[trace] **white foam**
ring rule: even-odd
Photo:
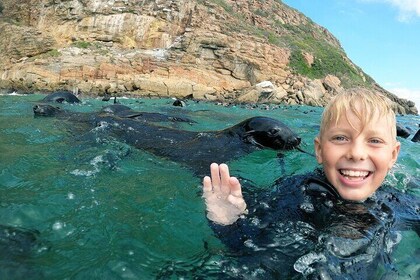
[[[324,263],[326,262],[326,258],[324,254],[318,254],[314,252],[307,253],[309,254],[304,255],[297,260],[294,265],[294,269],[298,272],[301,273],[306,276],[309,275],[315,271],[315,269],[309,266],[314,263],[320,263],[318,262]]]
[[[88,177],[92,176],[96,174],[100,171],[99,164],[105,162],[102,155],[98,155],[100,156],[97,156],[90,161],[90,165],[94,166],[93,167],[93,170],[84,170],[76,169],[70,172],[72,174],[78,176],[84,176]]]
[[[52,225],[52,229],[55,230],[61,230],[64,226],[65,228],[65,224],[62,222],[58,221],[56,222]]]
[[[14,91],[15,92],[7,93],[0,93],[0,96],[26,96],[29,94],[20,94]]]
[[[76,176],[84,176],[88,177],[92,176],[98,172],[98,171],[94,170],[96,171],[90,171],[90,170],[88,171],[77,169],[74,170],[69,173]]]

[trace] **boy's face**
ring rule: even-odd
[[[315,149],[318,163],[323,164],[326,177],[344,199],[360,201],[365,200],[379,188],[388,172],[397,159],[400,148],[400,143],[398,143],[392,135],[391,128],[392,123],[389,117],[383,117],[375,116],[363,129],[360,120],[351,112],[347,112],[347,118],[342,116],[337,124],[333,123],[329,125],[321,136],[315,139]]]

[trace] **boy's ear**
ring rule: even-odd
[[[318,163],[321,164],[323,162],[322,158],[322,154],[321,141],[318,136],[316,138],[315,136],[314,142],[315,152],[316,158]]]
[[[389,169],[391,169],[397,160],[400,150],[401,144],[400,142],[396,142],[396,143],[392,151],[392,156],[391,160],[389,164]]]

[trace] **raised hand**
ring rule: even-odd
[[[241,215],[247,213],[245,200],[243,198],[240,183],[236,177],[230,177],[228,165],[213,163],[210,165],[211,177],[205,176],[203,180],[203,194],[206,204],[208,218],[213,221],[220,224],[227,225],[234,223]]]

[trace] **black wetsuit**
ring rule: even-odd
[[[218,237],[230,248],[231,255],[226,257],[222,273],[225,279],[372,279],[377,276],[377,267],[382,266],[382,274],[399,275],[392,265],[390,254],[399,237],[397,230],[403,225],[404,229],[412,229],[418,232],[420,222],[419,213],[419,199],[402,193],[392,188],[383,187],[373,196],[362,203],[346,201],[341,199],[336,191],[326,180],[322,172],[318,170],[310,175],[300,175],[278,180],[271,190],[252,194],[244,188],[244,194],[249,213],[231,226],[222,226],[210,222]]]

